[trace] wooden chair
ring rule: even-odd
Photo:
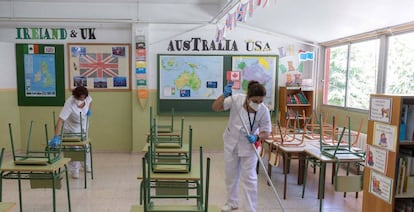
[[[314,111],[305,127],[306,131],[306,132],[305,136],[310,139],[315,140],[320,138],[321,123],[323,127],[324,130],[332,126],[328,124],[327,123],[328,113],[321,113],[321,114],[320,118],[316,113],[315,111]]]

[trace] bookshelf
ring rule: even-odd
[[[366,166],[364,172],[364,190],[362,211],[382,211],[386,212],[401,211],[411,211],[414,207],[414,176],[410,176],[413,172],[414,154],[414,140],[406,140],[405,129],[414,126],[414,120],[407,118],[407,107],[414,107],[414,96],[372,94],[370,100],[370,107],[367,134],[367,145],[383,149],[387,154],[385,162],[386,168],[383,172],[376,170],[372,167]],[[392,142],[385,147],[376,145],[380,142],[379,135],[383,131],[392,131],[389,137],[387,134],[387,140]],[[376,180],[372,176],[383,178],[378,190],[375,184]],[[383,184],[385,184],[390,183],[385,188]],[[383,106],[389,104],[389,108]],[[411,183],[408,181],[413,177]]]
[[[285,120],[288,118],[292,119],[296,119],[296,117],[303,120],[302,125],[306,121],[302,114],[304,110],[306,118],[311,117],[313,109],[314,98],[314,94],[313,90],[304,90],[300,87],[279,87],[279,107],[281,123],[284,128],[286,124]]]

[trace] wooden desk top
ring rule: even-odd
[[[356,162],[360,161],[360,162],[364,161],[364,159],[356,155],[352,154],[337,154],[335,159],[322,154],[319,148],[312,145],[308,145],[307,147],[306,145],[305,152],[308,154],[323,162],[337,162],[339,158],[339,160],[345,162]]]
[[[182,144],[182,147],[180,148],[156,148],[156,152],[159,153],[188,153],[189,151],[189,145],[187,144]],[[148,148],[149,144],[148,143],[143,147],[142,151],[146,153],[147,151],[148,153]]]
[[[199,180],[200,178],[200,169],[199,164],[198,162],[196,166],[193,161],[192,165],[191,172],[187,173],[151,173],[151,174],[150,178],[153,180]],[[142,174],[142,169],[138,175],[137,179],[143,179]]]
[[[17,204],[13,202],[0,202],[0,211],[2,212],[6,212],[11,211],[11,209]]]
[[[307,146],[311,145],[315,145],[316,143],[313,141],[304,141],[303,144],[295,146],[296,145],[282,145],[279,143],[274,144],[281,150],[281,151],[291,153],[297,153],[304,152]],[[266,142],[270,142],[267,138],[266,141]]]
[[[70,158],[61,158],[61,159],[52,164],[46,165],[15,165],[13,160],[8,161],[4,163],[0,169],[2,171],[18,171],[22,172],[26,171],[41,172],[52,172],[57,170],[61,168],[71,160]]]

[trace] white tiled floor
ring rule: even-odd
[[[139,203],[139,183],[137,176],[140,170],[142,153],[105,153],[95,152],[93,156],[94,162],[94,180],[88,179],[88,188],[84,190],[83,183],[83,177],[76,180],[70,180],[70,187],[72,207],[72,212],[94,211],[98,212],[109,211],[129,211],[132,205]],[[302,186],[297,185],[297,160],[292,162],[291,172],[288,176],[288,182],[287,199],[282,201],[286,208],[286,211],[304,211],[308,212],[319,211],[319,202],[316,197],[317,193],[317,175],[309,171],[308,175],[306,192],[304,200],[301,197]],[[354,193],[350,193],[344,198],[342,193],[337,193],[333,191],[333,185],[330,184],[330,166],[328,166],[325,198],[323,202],[323,211],[361,211],[362,205],[362,193],[360,193],[357,200]],[[225,196],[223,152],[206,152],[203,156],[211,158],[211,180],[209,200],[210,204],[221,207],[225,200]],[[50,189],[30,189],[29,182],[25,181],[22,183],[23,199],[23,211],[28,212],[40,212],[52,211],[52,193]],[[264,173],[260,169],[259,178],[259,199],[258,212],[281,211],[271,188],[267,185]],[[13,180],[3,180],[3,201],[10,202],[16,202],[17,204],[13,211],[19,211],[18,200],[18,191],[17,182]],[[281,166],[272,169],[272,182],[274,183],[280,197],[283,198],[283,178]],[[58,207],[57,211],[68,211],[66,196],[66,188],[64,183],[63,188],[57,191],[57,201]],[[194,151],[194,162],[198,162],[198,151]],[[6,157],[5,160],[10,160],[10,157]]]

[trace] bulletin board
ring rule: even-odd
[[[158,114],[169,114],[172,107],[177,114],[196,115],[211,114],[215,112],[210,108],[212,104],[223,92],[223,88],[229,79],[234,82],[233,89],[233,94],[238,93],[246,93],[248,82],[252,80],[258,81],[266,87],[267,93],[264,102],[271,111],[277,110],[278,100],[276,93],[278,86],[278,55],[202,55],[180,54],[158,54],[157,60],[158,70]]]
[[[85,86],[90,90],[99,91],[122,90],[130,90],[131,88],[130,82],[131,58],[131,44],[113,43],[95,43],[91,44],[79,43],[69,43],[67,47],[69,78],[70,88],[72,89],[78,86]]]
[[[64,77],[64,45],[46,44],[16,44],[16,60],[18,104],[20,106],[63,106],[65,99],[65,94],[64,90],[65,86]]]

